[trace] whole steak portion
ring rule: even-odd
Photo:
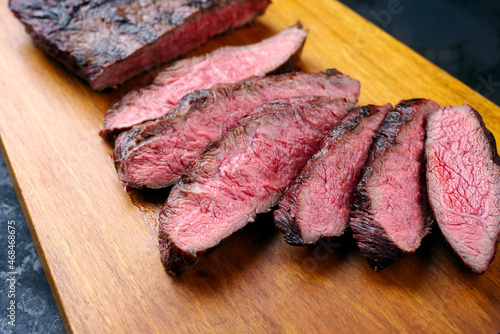
[[[275,99],[295,96],[314,95],[346,97],[353,108],[356,104],[359,93],[359,82],[346,76],[335,70],[319,73],[292,73],[263,77],[254,77],[235,84],[219,84],[208,90],[199,90],[185,96],[174,108],[171,114],[158,120],[138,125],[119,135],[115,143],[114,162],[120,181],[126,185],[137,188],[145,187],[160,188],[170,185],[178,180],[192,162],[201,154],[208,143],[230,129],[245,122],[247,118],[254,115],[258,106]]]
[[[354,191],[361,175],[361,171],[366,161],[371,142],[385,117],[392,109],[392,105],[388,104],[380,107],[371,105],[356,108],[328,133],[319,152],[310,160],[284,196],[279,205],[279,209],[274,212],[275,225],[285,233],[285,241],[294,245],[299,245],[316,243],[320,238],[338,236],[343,234],[349,222]]]
[[[71,71],[87,81],[94,90],[101,90],[107,87],[113,87],[138,74],[158,64],[175,58],[191,50],[216,35],[251,22],[258,15],[263,14],[271,0],[166,0],[162,1],[146,0],[98,0],[94,1],[78,0],[10,0],[9,7],[24,24],[36,45],[63,64]]]
[[[494,137],[486,128],[481,116],[470,106],[464,105],[460,107],[444,107],[430,116],[427,126],[427,139],[425,144],[427,165],[426,173],[429,199],[436,220],[444,236],[455,251],[472,271],[478,274],[484,273],[495,255],[500,233],[500,164]]]
[[[372,267],[377,271],[385,268],[406,253],[413,252],[419,247],[422,239],[429,231],[431,216],[426,197],[424,154],[425,126],[426,119],[429,114],[439,109],[439,105],[429,100],[416,99],[400,102],[392,112],[387,116],[374,139],[361,179],[356,189],[350,223],[354,236],[361,251]]]
[[[172,188],[166,203],[160,214],[160,226],[159,240],[161,259],[168,273],[175,276],[192,266],[200,259],[203,253],[219,244],[219,242],[255,219],[256,214],[269,211],[272,206],[276,204],[311,156],[319,149],[321,141],[331,127],[339,122],[353,105],[352,101],[342,98],[320,97],[301,97],[274,101],[258,107],[257,117],[240,126],[233,129],[212,142],[194,163],[184,178]]]
[[[197,89],[207,89],[218,83],[233,83],[252,76],[260,76],[269,73],[289,72],[294,70],[300,58],[301,52],[308,33],[298,25],[285,29],[273,37],[252,45],[232,47],[223,47],[203,56],[179,60],[159,73],[153,84],[129,93],[109,109],[105,116],[104,127],[100,135],[111,140],[119,132],[145,121],[155,119],[169,113],[177,102],[185,95]]]

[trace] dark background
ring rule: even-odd
[[[343,0],[342,2],[387,32],[495,103],[500,106],[500,0],[478,0],[474,1],[453,0]],[[0,276],[2,280],[0,295],[0,303],[2,318],[0,322],[0,333],[63,333],[64,329],[16,196],[4,162],[0,156],[0,245],[5,245],[5,253],[7,242],[7,220],[16,220],[16,268],[17,272],[16,293],[16,328],[9,326],[6,319],[8,300],[7,295],[8,285],[6,281],[8,270],[6,260],[0,264]]]
[[[381,0],[343,0],[340,1],[417,52],[489,99],[500,106],[500,1],[496,0]]]

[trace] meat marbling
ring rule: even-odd
[[[244,122],[246,118],[253,115],[257,106],[277,98],[305,95],[319,95],[341,97],[347,97],[355,102],[359,94],[359,82],[348,77],[335,70],[329,70],[321,73],[292,73],[263,77],[254,77],[235,84],[220,84],[209,90],[200,90],[185,96],[175,107],[173,113],[157,121],[147,122],[120,134],[115,142],[114,161],[121,183],[136,188],[146,187],[155,188],[165,187],[177,181],[189,166],[203,150],[210,140],[216,138],[230,129]]]
[[[369,148],[373,138],[387,114],[392,108],[391,103],[380,107],[371,105],[356,108],[328,133],[319,152],[310,160],[280,202],[279,209],[274,212],[275,225],[285,233],[285,240],[290,244],[299,245],[316,243],[322,237],[340,236],[348,226],[354,192],[367,157]]]
[[[500,234],[500,164],[495,140],[491,132],[487,130],[480,114],[468,105],[452,107],[445,107],[430,115],[427,127],[426,153],[427,169],[426,173],[429,199],[437,223],[445,238],[467,266],[475,273],[481,274],[486,271],[495,254]]]
[[[407,253],[414,252],[420,245],[422,239],[429,231],[429,226],[432,220],[426,195],[424,154],[425,124],[428,115],[440,107],[431,100],[415,99],[400,102],[384,121],[374,139],[359,183],[356,189],[350,223],[354,236],[361,251],[372,267],[377,271],[383,269]]]
[[[99,133],[104,137],[110,140],[114,139],[118,133],[144,121],[155,119],[169,113],[176,103],[185,95],[197,89],[207,89],[218,83],[234,83],[249,77],[293,71],[300,59],[301,51],[308,33],[298,24],[283,30],[274,36],[255,44],[242,46],[223,47],[203,56],[187,58],[177,61],[159,73],[152,84],[128,93],[107,111],[104,121],[104,129]]]
[[[159,244],[162,263],[169,274],[178,275],[196,263],[206,251],[216,246],[224,239],[254,220],[256,214],[268,211],[278,202],[285,190],[299,173],[311,156],[319,149],[321,141],[331,127],[339,122],[355,104],[355,99],[324,97],[298,97],[270,102],[259,107],[255,117],[244,124],[229,131],[210,143],[202,154],[194,163],[186,175],[172,189],[160,216]]]

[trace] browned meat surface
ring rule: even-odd
[[[485,126],[481,116],[469,104],[458,107],[444,107],[430,116],[427,126],[426,152],[427,168],[426,176],[430,203],[440,230],[455,251],[472,271],[478,274],[484,273],[495,255],[500,233],[500,166],[495,139]]]
[[[172,188],[166,203],[160,215],[160,229],[159,238],[161,258],[166,270],[172,275],[178,275],[196,263],[203,253],[219,244],[222,240],[252,221],[258,213],[269,211],[272,206],[276,204],[311,156],[319,149],[321,141],[331,127],[339,122],[355,104],[353,99],[322,97],[300,97],[271,102],[258,108],[257,116],[246,123],[231,130],[212,142],[194,163],[185,177]]]
[[[426,197],[424,155],[425,123],[428,115],[440,107],[430,100],[417,99],[400,102],[392,112],[387,116],[374,139],[360,182],[356,189],[350,223],[359,248],[370,264],[376,270],[382,270],[406,253],[413,252],[419,247],[422,239],[429,231],[431,216]]]
[[[175,58],[191,50],[216,35],[251,22],[258,15],[262,14],[269,4],[270,0],[166,0],[162,1],[146,0],[98,0],[94,1],[78,0],[9,0],[9,7],[23,23],[37,46],[89,83],[94,90],[101,90],[107,87],[113,87],[138,74],[158,64]]]
[[[316,95],[346,97],[355,104],[359,93],[359,83],[335,70],[319,73],[293,73],[264,77],[254,77],[235,84],[222,84],[208,90],[200,90],[185,96],[175,107],[172,114],[157,121],[147,122],[120,134],[115,143],[114,160],[121,183],[138,188],[144,187],[157,188],[165,187],[177,181],[187,168],[203,150],[210,140],[218,137],[223,133],[240,124],[255,113],[255,108],[264,103],[279,98],[306,95]]]
[[[320,238],[338,236],[342,235],[349,222],[354,191],[361,175],[361,171],[366,161],[370,145],[382,122],[391,109],[393,105],[387,104],[379,107],[371,105],[356,108],[328,133],[319,152],[311,159],[280,202],[279,209],[274,212],[275,225],[285,233],[285,240],[290,244],[299,245],[316,243]]]

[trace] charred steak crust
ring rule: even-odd
[[[345,135],[351,133],[362,125],[362,129],[356,136],[364,135],[367,141],[362,141],[360,137],[354,138],[350,137],[347,139],[358,139],[364,147],[355,147],[353,142],[351,150],[358,150],[362,153],[365,148],[366,155],[360,156],[363,161],[359,166],[350,166],[354,175],[358,175],[358,177],[354,176],[352,180],[354,183],[351,189],[351,196],[347,196],[351,201],[354,195],[355,187],[361,176],[361,170],[364,165],[368,151],[369,146],[375,133],[389,111],[392,110],[392,105],[388,104],[383,106],[368,105],[356,108],[345,117],[340,124],[332,128],[324,139],[320,150],[308,162],[300,174],[289,188],[280,202],[278,210],[274,211],[274,218],[275,224],[285,235],[284,239],[288,244],[299,246],[306,244],[300,226],[311,222],[297,220],[297,216],[304,208],[300,205],[309,206],[311,202],[318,200],[318,194],[309,192],[308,194],[303,193],[311,181],[322,179],[326,183],[332,183],[331,187],[340,183],[345,183],[349,181],[345,179],[336,181],[325,179],[326,175],[317,171],[317,168],[322,164],[333,163],[328,158],[330,154],[331,150],[335,150],[336,146],[344,144],[342,140]],[[324,237],[341,236],[337,233],[331,234],[332,230],[325,235],[321,235],[318,239]],[[333,205],[338,202],[331,201],[327,204]],[[318,240],[310,240],[306,243],[313,243]],[[348,201],[347,207],[350,207],[352,203]],[[327,193],[329,188],[325,186]],[[330,222],[324,221],[325,224]],[[348,222],[348,215],[346,219]]]
[[[372,214],[371,200],[366,191],[366,184],[372,173],[372,167],[365,166],[363,172],[362,178],[356,188],[351,215],[351,228],[355,239],[361,252],[367,260],[369,264],[376,272],[386,268],[397,260],[403,257],[404,253],[389,239],[383,228],[376,223]],[[363,224],[352,224],[356,221],[363,221]]]
[[[38,47],[63,64],[72,72],[89,82],[92,88],[96,90],[113,87],[154,66],[177,57],[206,42],[209,38],[253,21],[256,16],[263,14],[270,2],[269,0],[195,0],[176,1],[102,0],[95,1],[73,0],[60,1],[56,0],[9,0],[9,6],[16,17],[20,19]]]
[[[285,202],[281,201],[280,205],[278,210],[274,211],[274,223],[276,227],[284,233],[284,239],[288,244],[296,246],[301,246],[305,245],[304,241],[301,236],[301,232],[295,217],[293,213],[294,206],[295,204],[293,200],[290,200]],[[293,191],[293,187],[292,189],[287,191]],[[302,174],[298,177],[301,178]]]
[[[170,113],[177,102],[185,95],[197,89],[209,89],[215,84],[236,82],[252,76],[279,74],[297,70],[304,44],[308,34],[299,22],[293,26],[282,30],[278,34],[254,44],[242,46],[230,46],[222,47],[210,53],[201,56],[178,60],[166,68],[160,71],[152,84],[127,93],[107,111],[104,120],[104,128],[100,131],[100,135],[107,140],[114,141],[119,133],[145,121],[156,119]]]
[[[407,100],[400,102],[394,110],[388,114],[375,137],[374,138],[367,163],[368,166],[385,153],[394,143],[399,132],[403,126],[411,120],[414,114],[413,105],[425,100],[417,99],[413,100]]]
[[[232,129],[209,143],[200,157],[196,159],[187,173],[172,189],[160,215],[160,228],[159,241],[162,262],[167,272],[174,276],[195,264],[204,254],[218,245],[226,238],[253,220],[257,214],[269,211],[279,200],[287,187],[299,173],[307,161],[319,148],[323,137],[332,125],[337,124],[354,105],[355,101],[352,97],[342,98],[333,98],[332,97],[304,97],[275,100],[258,107],[257,115],[238,127]]]
[[[363,220],[364,224],[355,225],[351,223],[353,234],[359,249],[370,265],[376,272],[386,268],[404,256],[404,252],[395,245],[389,238],[385,232],[374,220],[371,214],[372,210],[371,206],[371,202],[363,186],[366,182],[366,178],[362,178],[356,190],[356,194],[354,198],[353,209],[351,215],[351,222],[354,220]],[[364,176],[369,177],[371,171],[367,171]]]
[[[196,264],[203,256],[204,252],[199,254],[193,255],[178,248],[170,239],[167,232],[163,230],[159,230],[159,243],[160,259],[166,271],[172,276],[177,276],[181,273],[187,270]]]
[[[413,99],[400,102],[393,111],[388,114],[374,138],[365,167],[363,169],[361,180],[357,186],[352,207],[350,224],[359,248],[372,268],[377,271],[382,270],[403,256],[407,251],[400,249],[390,237],[374,215],[372,197],[368,192],[368,183],[378,172],[377,165],[399,140],[398,136],[405,126],[419,113],[418,109],[426,107],[422,125],[424,129],[427,115],[440,107],[430,100],[422,99]],[[432,213],[429,207],[425,182],[425,175],[424,168],[425,164],[423,146],[422,151],[417,158],[419,165],[416,176],[419,189],[415,189],[416,193],[416,202],[419,206],[423,229],[420,233],[420,239],[430,232],[430,227],[433,221]],[[422,141],[426,140],[424,135]],[[394,197],[394,201],[399,200]]]
[[[483,274],[487,269],[489,264],[495,257],[500,239],[500,215],[499,211],[500,197],[500,159],[495,138],[491,132],[486,126],[480,113],[469,105],[465,104],[459,107],[444,107],[430,116],[427,126],[428,136],[426,140],[426,158],[427,168],[426,172],[430,205],[438,225],[444,237],[463,263],[476,274]],[[441,154],[437,154],[438,146],[443,146]],[[456,207],[448,207],[451,198]],[[455,163],[460,163],[460,170],[454,167]],[[481,221],[482,227],[477,226],[477,220]],[[485,161],[477,160],[480,155]],[[437,129],[436,123],[443,127]],[[480,206],[480,211],[475,213],[469,211],[477,211]],[[462,236],[453,235],[461,232]],[[462,132],[467,132],[466,138]],[[446,226],[453,225],[453,229]],[[481,156],[485,153],[490,156]],[[450,143],[455,144],[451,148]],[[489,178],[484,176],[489,174]]]
[[[203,150],[210,140],[215,138],[233,127],[243,123],[247,118],[251,117],[257,106],[274,99],[299,95],[313,95],[350,96],[356,101],[359,93],[359,83],[334,69],[319,73],[311,73],[297,72],[265,77],[253,77],[234,84],[219,84],[208,90],[199,90],[185,96],[179,101],[170,114],[156,121],[146,122],[120,134],[115,142],[114,163],[121,182],[129,186],[137,188],[145,187],[154,188],[165,187],[177,181],[191,163]]]

